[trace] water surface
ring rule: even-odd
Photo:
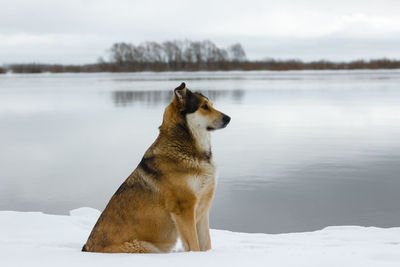
[[[313,230],[332,225],[400,226],[400,71],[368,71],[200,72],[100,74],[68,74],[0,75],[0,210],[40,211],[64,215],[74,208],[85,206],[103,209],[112,194],[137,165],[146,149],[157,136],[164,108],[172,100],[172,89],[184,81],[190,89],[201,91],[214,102],[214,106],[233,118],[227,129],[212,133],[213,153],[219,169],[219,181],[211,212],[211,227],[238,231],[275,233]]]

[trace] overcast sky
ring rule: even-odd
[[[282,59],[293,58],[305,60],[325,59],[334,60],[342,60],[365,59],[387,57],[400,59],[400,0],[291,0],[261,0],[231,0],[227,1],[209,0],[190,1],[186,0],[64,0],[1,0],[0,9],[0,64],[34,62],[57,63],[94,63],[100,55],[107,58],[107,50],[113,43],[122,41],[136,43],[147,41],[181,40],[185,39],[200,40],[208,39],[223,47],[239,41],[244,47],[249,59],[278,58]]]

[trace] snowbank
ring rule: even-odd
[[[212,230],[213,249],[208,252],[200,252],[160,254],[108,254],[84,253],[80,250],[100,212],[89,208],[81,208],[71,211],[70,216],[49,215],[38,212],[24,212],[0,211],[0,266],[4,267],[13,266],[141,266],[230,266],[325,266],[347,266],[351,267],[360,266],[400,266],[400,227],[385,229],[370,227],[347,226],[335,227],[329,227],[322,230],[313,232],[282,234],[277,235],[240,233],[218,230]]]

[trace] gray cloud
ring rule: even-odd
[[[252,0],[242,1],[219,1],[205,0],[196,2],[176,0],[162,1],[151,0],[141,1],[116,0],[112,1],[98,0],[76,0],[62,1],[38,0],[34,1],[22,0],[4,0],[0,12],[0,64],[17,62],[80,63],[96,62],[97,57],[106,55],[105,51],[113,42],[124,41],[137,43],[150,40],[159,41],[174,39],[209,39],[222,46],[241,41],[251,59],[261,59],[266,57],[287,58],[297,58],[307,60],[322,58],[336,60],[383,57],[400,58],[400,36],[400,17],[397,12],[400,8],[400,1],[383,0],[379,1],[320,1],[306,0],[256,1]]]

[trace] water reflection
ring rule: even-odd
[[[152,106],[156,106],[162,104],[166,104],[170,102],[173,96],[173,91],[167,91],[163,90],[153,91],[150,90],[146,91],[134,91],[119,90],[111,92],[113,102],[115,106],[122,107],[131,106],[137,104],[144,104]],[[230,99],[236,103],[241,103],[245,94],[245,90],[201,90],[200,92],[206,96],[214,102],[218,101],[220,99]]]
[[[264,232],[273,233],[290,232],[292,228],[301,231],[309,231],[319,229],[331,225],[355,225],[389,227],[399,226],[400,216],[398,205],[398,194],[400,186],[398,154],[390,154],[392,159],[376,160],[378,159],[353,164],[352,168],[326,168],[326,163],[319,166],[305,166],[301,169],[285,173],[282,177],[286,184],[278,183],[255,182],[256,189],[248,190],[246,186],[222,182],[217,188],[216,196],[218,201],[213,202],[211,217],[211,225],[216,228],[227,229],[238,231],[245,229],[249,232]]]
[[[330,225],[348,224],[371,225],[384,227],[400,225],[400,181],[399,177],[400,169],[400,71],[328,71],[313,72],[296,72],[134,73],[7,75],[0,76],[0,210],[17,210],[67,214],[69,210],[84,206],[103,209],[112,194],[137,165],[146,150],[158,134],[157,128],[162,120],[162,111],[172,98],[172,89],[184,80],[193,91],[199,90],[217,104],[217,108],[231,116],[233,120],[225,130],[212,133],[213,150],[220,175],[210,218],[212,227],[230,230],[271,233],[313,230]]]
[[[167,103],[172,97],[172,92],[168,91],[113,91],[112,94],[112,98],[115,106],[123,107],[133,105],[139,103],[144,103],[148,105],[158,105],[161,103]]]

